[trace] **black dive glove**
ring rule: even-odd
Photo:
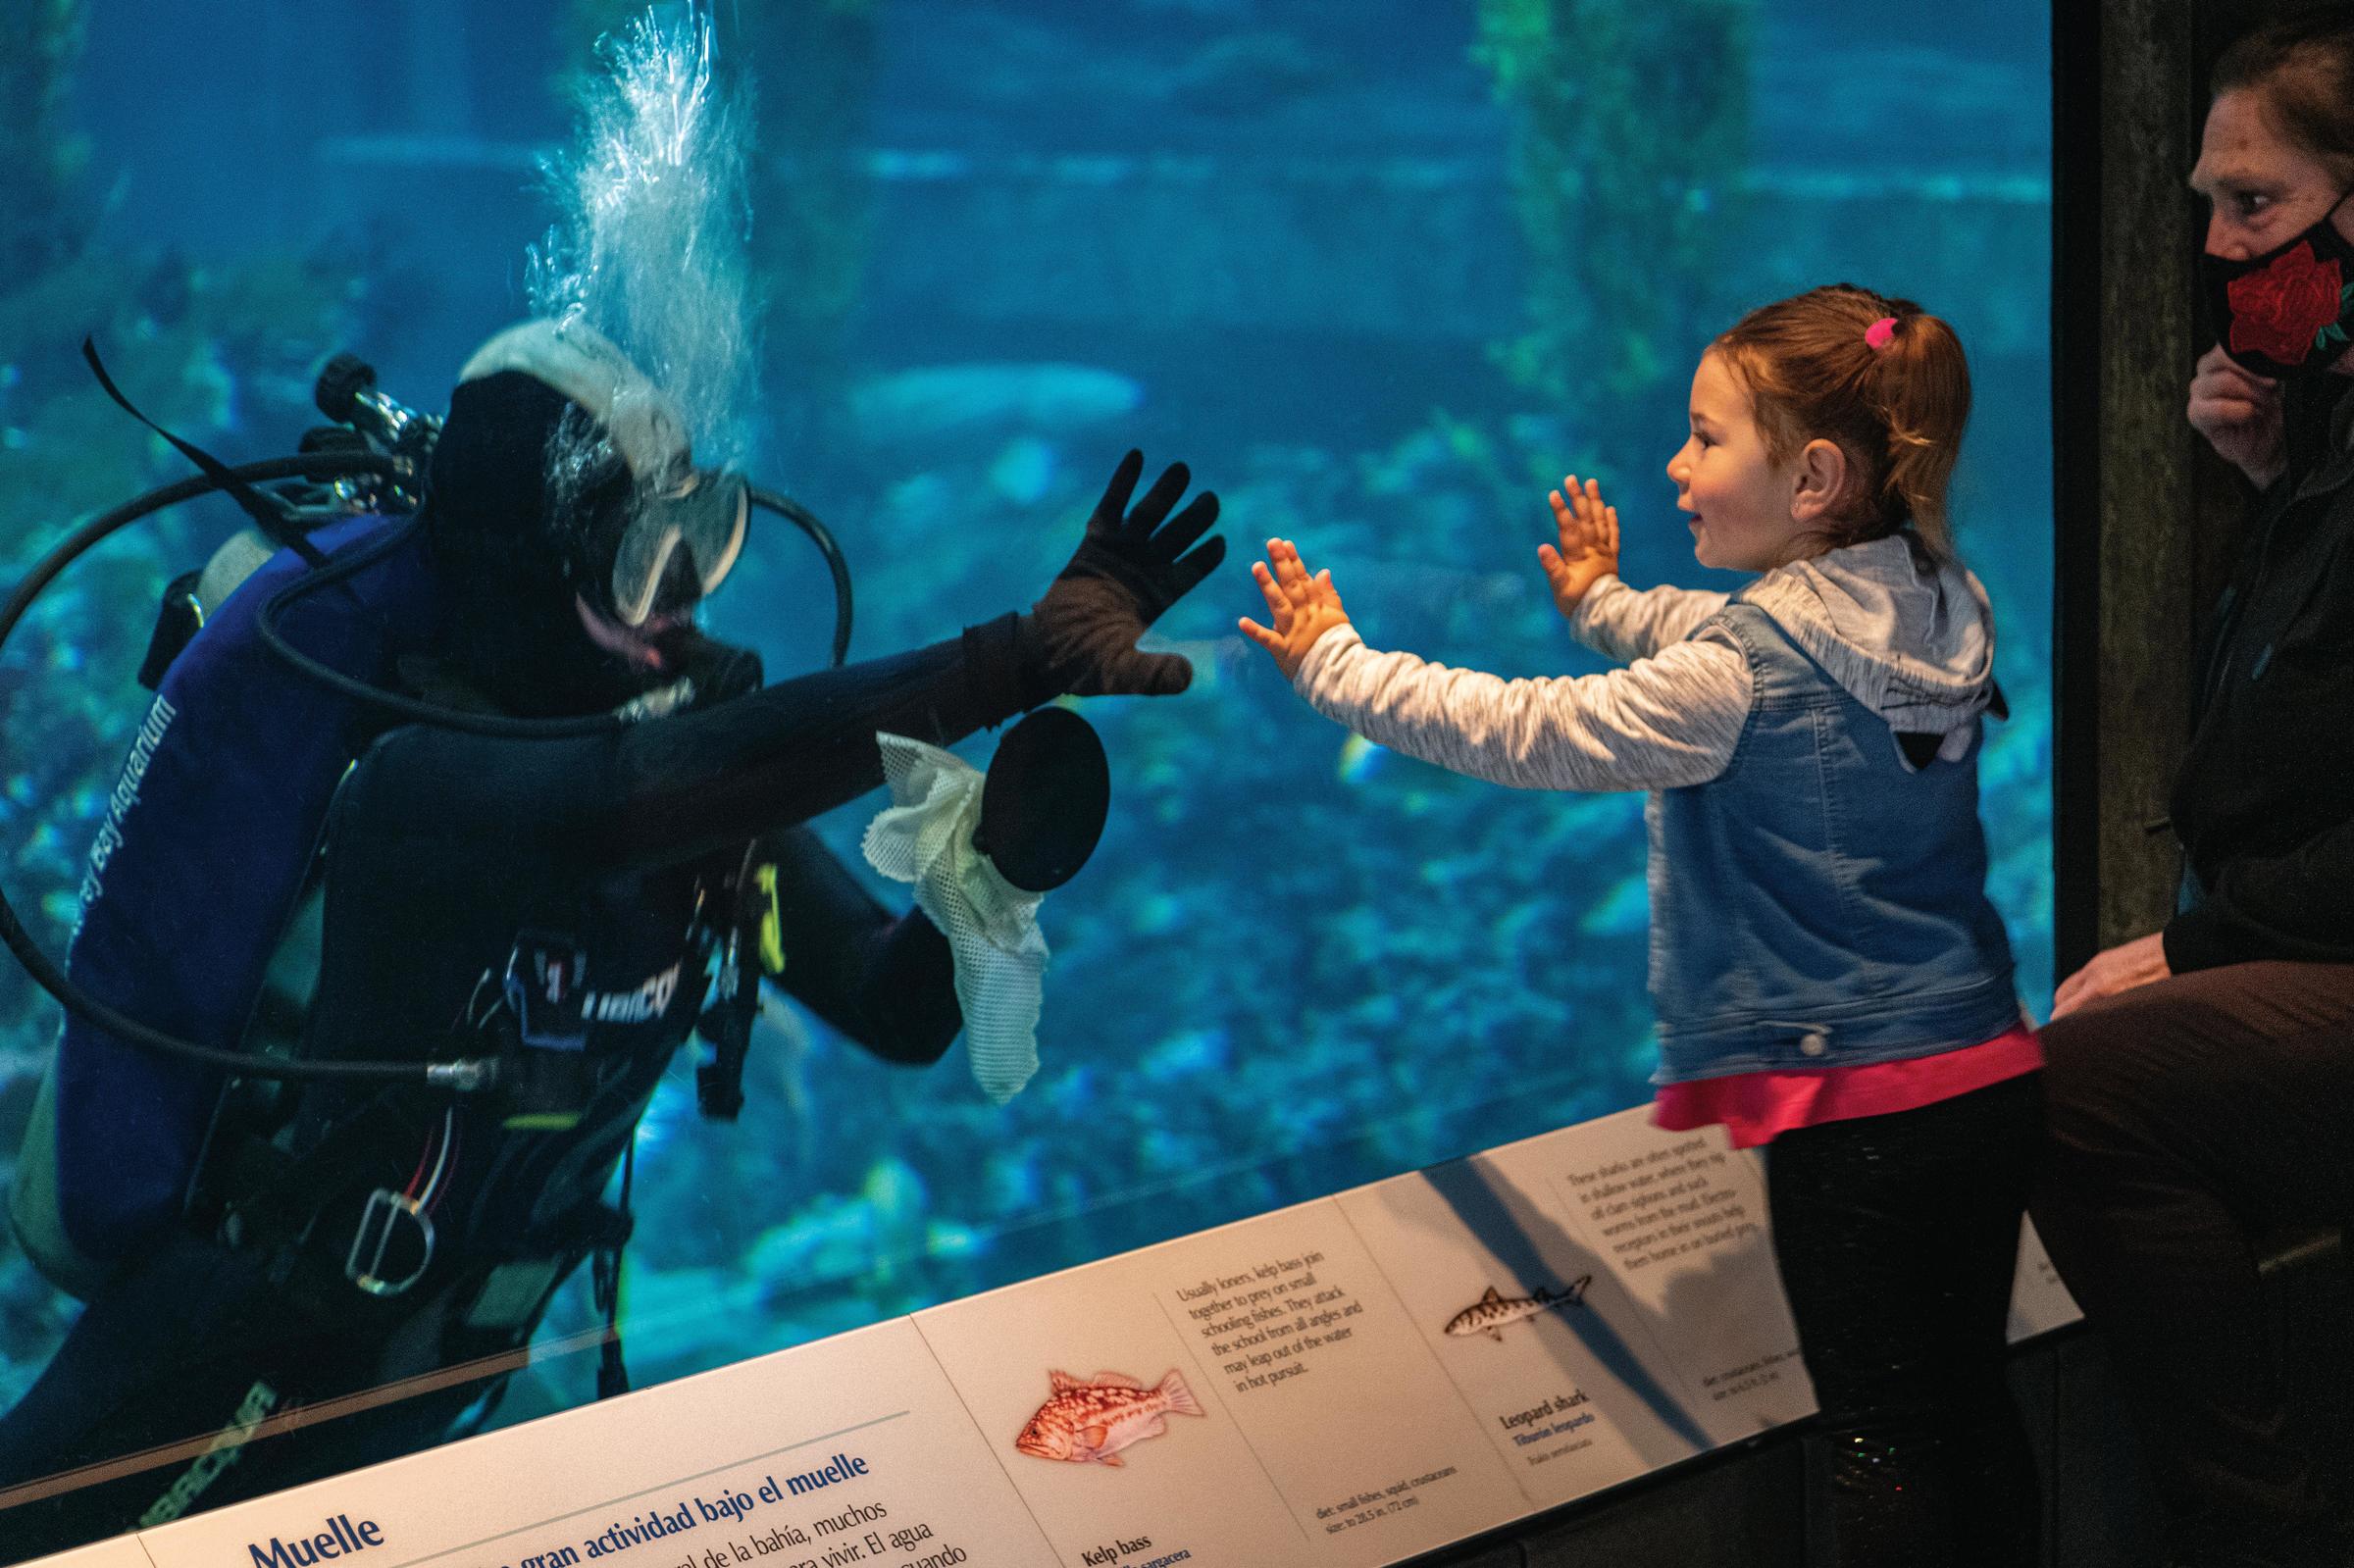
[[[1078,549],[1044,596],[1018,622],[1016,635],[1025,706],[1058,695],[1172,695],[1188,688],[1192,668],[1181,655],[1145,653],[1136,648],[1137,639],[1161,614],[1207,576],[1224,558],[1225,540],[1214,536],[1193,548],[1216,521],[1219,508],[1214,493],[1204,491],[1171,519],[1168,514],[1191,481],[1183,463],[1169,466],[1132,511],[1127,504],[1143,466],[1142,452],[1132,450],[1123,458],[1091,517]]]

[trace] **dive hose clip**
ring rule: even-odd
[[[415,1286],[431,1266],[435,1246],[435,1232],[422,1204],[414,1197],[380,1188],[371,1193],[355,1231],[344,1268],[345,1278],[362,1291],[382,1298],[401,1294]],[[386,1279],[382,1273],[386,1255],[404,1218],[415,1227],[417,1258],[414,1268],[398,1279]]]
[[[426,1077],[429,1086],[447,1088],[462,1093],[475,1092],[495,1086],[498,1075],[497,1059],[478,1057],[427,1064]]]

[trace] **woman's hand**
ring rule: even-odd
[[[2220,344],[2200,357],[2189,389],[2187,419],[2221,456],[2240,469],[2259,489],[2267,488],[2284,468],[2282,405],[2279,382],[2253,375],[2232,362]]]
[[[2101,952],[2057,987],[2052,1017],[2054,1021],[2100,998],[2171,977],[2163,945],[2163,934],[2155,933]]]
[[[1559,546],[1541,543],[1537,552],[1559,611],[1565,617],[1570,616],[1597,581],[1617,571],[1619,544],[1618,524],[1614,508],[1602,504],[1597,481],[1590,479],[1581,487],[1574,474],[1565,477],[1562,488],[1550,492],[1549,499],[1557,521]]]
[[[1253,573],[1266,602],[1273,628],[1262,627],[1246,617],[1238,622],[1241,631],[1272,655],[1287,680],[1295,679],[1310,648],[1326,632],[1350,623],[1328,570],[1311,577],[1292,542],[1280,538],[1267,540],[1269,563],[1254,563]]]

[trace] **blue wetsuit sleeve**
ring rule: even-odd
[[[284,666],[260,644],[253,624],[261,604],[302,569],[281,554],[229,599],[166,676],[108,804],[88,863],[67,972],[81,989],[145,1023],[200,1044],[233,1048],[244,1031],[273,949],[305,883],[331,797],[354,752],[362,719],[345,699]],[[60,1039],[56,1086],[59,1216],[73,1244],[96,1262],[111,1264],[150,1240],[179,1215],[219,1089],[218,1073],[124,1043],[71,1017]],[[289,609],[283,628],[296,645],[344,672],[377,680],[424,591],[413,562],[400,555],[355,580],[352,591],[320,594]],[[367,530],[351,524],[318,536],[329,549]]]

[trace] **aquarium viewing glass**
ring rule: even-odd
[[[1246,566],[1276,535],[1329,569],[1369,642],[1517,677],[1596,671],[1556,615],[1535,558],[1562,474],[1596,475],[1622,516],[1630,582],[1732,586],[1696,565],[1666,479],[1698,352],[1747,307],[1850,279],[1944,315],[1970,352],[1976,407],[1953,492],[1960,550],[1992,591],[2011,718],[1991,728],[1981,763],[1992,886],[2039,1017],[2052,990],[2048,18],[2028,3],[1893,9],[1860,0],[881,0],[771,7],[717,5],[721,68],[754,82],[748,264],[762,303],[745,469],[831,523],[856,579],[855,659],[934,642],[1038,596],[1124,450],[1184,463],[1222,498],[1229,562],[1155,630],[1196,671],[1182,698],[1082,703],[1109,752],[1112,814],[1093,862],[1039,912],[1050,952],[1035,1080],[1002,1108],[978,1092],[961,1047],[924,1071],[879,1063],[781,999],[755,1029],[740,1122],[705,1123],[684,1050],[638,1130],[621,1323],[641,1387],[1311,1197],[1638,1103],[1651,1066],[1640,797],[1508,791],[1372,748],[1312,714],[1234,627],[1258,608]],[[207,6],[202,24],[117,0],[59,5],[48,77],[15,108],[0,278],[0,534],[14,579],[74,522],[187,469],[93,388],[77,355],[85,331],[147,413],[233,462],[292,451],[322,361],[347,347],[375,362],[386,392],[437,412],[473,346],[527,312],[527,253],[551,220],[537,169],[575,133],[568,77],[636,8],[606,0]],[[76,568],[5,652],[5,877],[43,945],[64,952],[88,848],[147,704],[133,683],[160,591],[241,521],[217,499],[133,531]],[[706,625],[760,651],[772,680],[821,667],[833,620],[829,578],[807,540],[764,519]],[[507,1423],[594,1398],[598,1313],[582,1270],[490,1420]],[[0,1241],[0,1405],[31,1385],[77,1309]],[[11,966],[0,977],[0,1176],[26,1123],[58,1010]],[[875,795],[820,822],[827,842],[896,908],[908,896],[859,857]]]

